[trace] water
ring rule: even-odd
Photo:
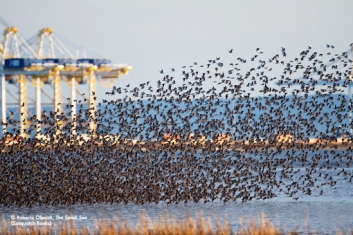
[[[57,226],[66,220],[55,219],[57,215],[64,216],[78,216],[74,221],[77,227],[87,226],[92,227],[100,223],[96,221],[108,221],[121,218],[128,220],[131,227],[137,224],[141,215],[147,215],[154,221],[166,220],[170,219],[171,214],[175,220],[183,220],[187,215],[197,219],[200,215],[206,218],[210,218],[213,223],[227,221],[231,224],[233,231],[237,231],[241,225],[241,218],[245,223],[249,221],[260,222],[263,214],[268,217],[273,225],[277,226],[286,231],[298,231],[300,232],[313,231],[320,233],[334,232],[338,229],[345,231],[348,228],[353,228],[353,203],[352,196],[353,188],[349,186],[335,190],[335,197],[304,198],[297,201],[284,198],[265,201],[253,201],[244,203],[234,202],[229,202],[225,203],[217,201],[212,203],[191,203],[193,202],[166,205],[165,203],[141,205],[127,204],[104,204],[84,205],[62,206],[47,206],[28,208],[4,207],[0,207],[0,209],[3,213],[5,221],[10,224],[12,215],[27,216],[53,216],[53,226]]]
[[[224,222],[229,222],[234,232],[241,228],[241,222],[260,222],[263,215],[269,218],[272,224],[279,227],[285,231],[298,231],[304,233],[311,231],[319,233],[329,233],[336,232],[339,228],[342,232],[353,227],[353,184],[342,174],[337,175],[341,169],[319,169],[325,162],[321,161],[316,170],[319,171],[311,176],[317,179],[315,184],[319,185],[325,182],[323,178],[316,177],[320,172],[329,174],[336,182],[335,186],[313,187],[311,197],[301,192],[297,193],[299,200],[293,200],[294,196],[290,197],[274,189],[276,197],[265,200],[253,200],[245,202],[237,201],[229,201],[225,203],[218,200],[204,204],[202,200],[198,203],[190,202],[192,201],[166,204],[165,202],[137,205],[132,203],[124,204],[104,204],[106,203],[49,206],[17,207],[8,207],[0,206],[0,213],[9,226],[11,222],[42,221],[37,216],[47,217],[51,216],[52,220],[44,219],[51,222],[53,226],[58,226],[62,223],[71,220],[65,220],[66,216],[70,216],[78,227],[87,226],[92,228],[103,221],[114,220],[121,223],[127,220],[131,227],[136,225],[142,215],[146,215],[154,221],[171,221],[171,216],[176,220],[181,220],[189,216],[197,219],[200,215],[210,219],[214,225],[217,221]],[[299,181],[301,175],[305,174],[307,168],[314,160],[314,154],[325,155],[321,150],[310,154],[304,165],[299,161],[293,164],[294,170],[300,170],[298,174],[294,175],[294,182]],[[339,162],[344,165],[345,172],[352,176],[353,166],[345,167],[350,158],[343,157]],[[345,156],[350,156],[347,152],[338,150],[334,152]],[[331,166],[337,165],[337,159],[330,157]],[[21,219],[16,216],[28,217],[32,216],[34,219]],[[248,157],[257,158],[255,154],[247,154]],[[297,157],[301,156],[300,151],[296,151]],[[282,168],[278,167],[277,172],[281,172]],[[324,193],[320,195],[321,188]],[[134,162],[128,165],[134,166]],[[279,154],[279,158],[284,156]]]

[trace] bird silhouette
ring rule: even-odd
[[[167,204],[187,202],[203,203],[239,201],[244,203],[254,200],[265,200],[284,195],[298,201],[303,196],[323,196],[327,187],[339,188],[339,181],[352,182],[352,138],[347,131],[339,137],[339,133],[350,128],[349,113],[352,103],[345,93],[350,84],[351,60],[348,52],[334,53],[334,46],[327,44],[332,54],[316,51],[311,47],[306,48],[293,58],[288,58],[284,46],[277,54],[252,53],[246,57],[238,55],[229,50],[231,61],[225,61],[222,56],[182,66],[182,73],[163,74],[157,83],[144,82],[135,87],[128,85],[124,88],[116,85],[94,109],[78,99],[79,109],[75,117],[71,117],[73,105],[67,104],[66,112],[61,110],[42,112],[40,120],[35,116],[18,120],[13,117],[7,118],[6,125],[14,129],[7,132],[0,143],[2,150],[0,165],[1,178],[0,185],[0,204],[6,206],[65,205],[103,203],[128,203],[143,204],[163,202]],[[29,137],[20,137],[21,132],[20,125],[27,121],[31,124],[24,131]],[[33,136],[38,124],[42,124],[41,135]]]

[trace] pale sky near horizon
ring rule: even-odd
[[[171,67],[176,69],[174,76],[178,79],[183,66],[191,66],[195,61],[199,64],[206,64],[208,59],[214,59],[218,57],[236,61],[237,57],[251,58],[258,47],[266,54],[270,56],[281,52],[281,47],[285,47],[289,56],[294,57],[309,46],[319,50],[324,49],[326,44],[335,45],[337,52],[349,50],[349,46],[353,41],[353,0],[249,0],[245,1],[235,0],[131,0],[127,1],[111,0],[94,1],[90,0],[63,0],[59,1],[47,0],[0,0],[0,16],[14,26],[18,27],[21,34],[26,40],[31,37],[44,27],[52,27],[58,35],[70,40],[111,60],[115,63],[125,63],[131,65],[133,69],[129,74],[116,81],[115,85],[125,87],[128,83],[133,87],[147,81],[155,83],[162,78],[164,74],[171,74]],[[106,90],[101,89],[99,96],[103,97]],[[166,72],[162,75],[158,72],[162,69]],[[229,54],[228,49],[233,49],[233,53]]]

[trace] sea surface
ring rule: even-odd
[[[10,226],[19,222],[50,222],[51,226],[59,227],[62,223],[73,221],[77,227],[88,227],[92,229],[103,222],[128,223],[132,228],[139,223],[141,216],[147,216],[153,221],[159,222],[164,221],[182,220],[189,217],[197,219],[201,216],[210,220],[214,226],[217,222],[229,223],[234,231],[238,231],[242,225],[252,222],[261,223],[265,217],[274,225],[288,232],[293,231],[302,233],[315,232],[321,234],[334,233],[338,231],[346,231],[353,228],[353,183],[348,181],[342,174],[338,175],[338,171],[332,172],[326,171],[334,176],[336,183],[334,187],[326,186],[322,195],[318,193],[322,188],[314,189],[312,195],[299,194],[299,199],[295,200],[291,197],[281,194],[274,198],[266,200],[254,200],[246,202],[234,201],[225,202],[217,200],[205,203],[201,201],[197,203],[191,202],[172,203],[168,204],[163,202],[140,205],[130,203],[126,204],[86,204],[49,206],[19,207],[8,207],[0,206],[0,212],[7,226]],[[353,173],[353,167],[345,167],[346,172]],[[295,169],[300,167],[302,172],[306,170],[302,166],[296,165]]]

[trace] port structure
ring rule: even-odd
[[[88,102],[91,115],[89,121],[90,133],[95,134],[96,130],[95,117],[94,115],[96,110],[97,80],[101,80],[103,87],[112,86],[117,78],[127,74],[133,67],[122,64],[112,64],[110,60],[102,58],[75,58],[71,52],[65,46],[56,36],[52,28],[44,28],[39,31],[35,43],[29,43],[22,38],[16,27],[7,27],[4,33],[4,41],[2,45],[0,43],[0,56],[1,60],[0,73],[1,78],[2,132],[6,133],[8,124],[6,95],[8,91],[16,99],[16,95],[6,88],[6,83],[16,84],[19,89],[18,101],[20,121],[18,135],[25,138],[30,135],[25,131],[32,119],[28,120],[28,86],[29,80],[35,88],[35,92],[36,120],[36,134],[40,136],[42,131],[41,120],[42,116],[41,97],[42,93],[50,97],[42,88],[44,84],[54,84],[54,98],[51,98],[54,111],[57,115],[63,113],[63,95],[62,84],[64,80],[71,89],[71,134],[76,134],[76,107],[77,101],[76,97],[78,85],[89,84],[89,93]],[[58,119],[57,126],[57,134],[60,133],[63,122]]]

